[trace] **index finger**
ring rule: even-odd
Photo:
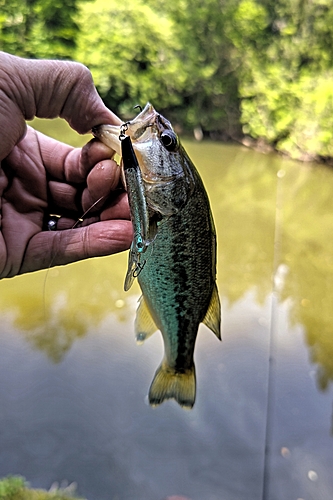
[[[34,132],[29,127],[27,137],[32,133],[37,135],[39,148],[44,166],[48,173],[52,178],[74,184],[85,183],[88,175],[92,168],[104,160],[109,160],[114,156],[115,152],[99,141],[93,139],[86,144],[83,148],[74,148],[66,144],[57,141],[39,132]],[[103,169],[100,167],[100,174],[103,175]]]
[[[6,157],[25,134],[26,130],[25,120],[30,120],[36,116],[43,118],[54,118],[59,116],[67,120],[71,127],[80,133],[87,133],[93,126],[110,123],[117,124],[121,123],[120,119],[105,106],[94,85],[90,71],[86,67],[79,63],[64,61],[30,60],[14,56],[0,51],[0,130],[1,134],[0,149],[0,160]]]

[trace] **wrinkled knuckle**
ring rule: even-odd
[[[79,82],[83,85],[91,84],[93,80],[92,75],[90,71],[86,66],[81,63],[77,62],[74,62],[73,64],[75,68],[75,73],[77,78]]]
[[[89,258],[91,255],[91,237],[90,239],[91,230],[90,226],[86,226],[82,232],[82,237],[81,235],[82,241],[82,246],[83,254],[83,258]]]
[[[66,241],[64,241],[64,233],[60,231],[55,231],[54,234],[52,241],[52,252],[51,257],[52,261],[51,266],[56,265],[57,265],[56,260],[57,258],[60,254],[63,247],[66,246]]]

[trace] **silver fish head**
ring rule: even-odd
[[[180,144],[178,137],[169,121],[156,111],[151,104],[147,103],[145,107],[134,119],[119,126],[109,125],[102,125],[93,129],[93,134],[104,143],[121,155],[121,142],[122,134],[128,135],[131,139],[132,143],[146,187],[147,201],[152,209],[165,215],[169,215],[178,211],[179,207],[185,203],[194,186],[193,176],[191,172],[190,161],[185,151]]]
[[[151,134],[154,129],[148,130],[155,125],[154,124],[158,115],[158,114],[150,103],[147,103],[144,109],[132,120],[119,125],[100,125],[93,128],[92,132],[95,137],[99,139],[105,144],[116,151],[121,156],[121,137],[123,133],[130,136],[131,140],[135,143],[135,149],[138,144],[141,144],[141,148],[149,145],[152,139]],[[167,127],[172,129],[171,124],[167,121]]]

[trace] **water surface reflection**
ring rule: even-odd
[[[48,487],[54,480],[78,481],[80,493],[94,500],[159,499],[177,493],[199,500],[261,498],[265,439],[269,345],[274,334],[274,392],[272,430],[270,446],[270,499],[328,499],[333,487],[331,472],[333,457],[330,434],[332,401],[330,383],[333,377],[332,298],[333,244],[330,237],[333,227],[333,172],[320,166],[302,165],[271,155],[262,155],[239,146],[188,142],[186,146],[202,175],[211,199],[218,235],[218,285],[222,298],[224,317],[222,344],[202,325],[195,354],[198,380],[198,399],[193,412],[185,412],[170,401],[154,411],[146,403],[146,394],[154,372],[162,356],[161,338],[156,334],[141,347],[135,346],[133,324],[139,291],[137,287],[125,294],[123,287],[127,256],[122,255],[92,260],[0,282],[1,339],[0,358],[0,474],[21,473],[36,486]]]

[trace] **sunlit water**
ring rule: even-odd
[[[186,142],[186,147],[201,173],[210,197],[218,234],[218,284],[223,306],[223,342],[219,343],[207,327],[201,326],[195,354],[198,384],[196,405],[192,411],[184,411],[172,400],[153,410],[147,403],[148,388],[163,353],[161,336],[158,332],[142,346],[137,346],[134,339],[134,320],[139,290],[136,286],[125,294],[123,287],[127,261],[127,254],[92,260],[3,281],[0,285],[0,475],[21,474],[35,487],[49,488],[54,481],[78,482],[78,493],[92,500],[161,500],[176,493],[196,500],[262,500],[265,482],[265,500],[330,500],[333,491],[332,389],[333,363],[333,172],[326,167],[294,163],[274,155],[265,155],[234,145]]]

